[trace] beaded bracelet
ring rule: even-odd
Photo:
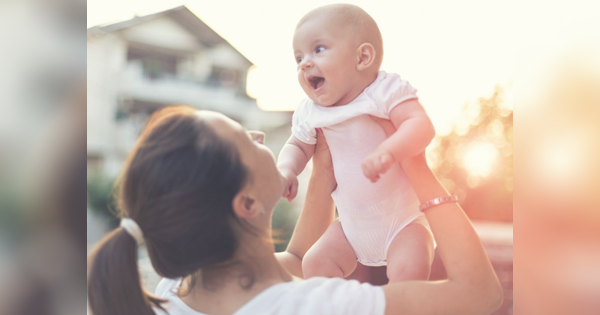
[[[430,200],[424,203],[419,206],[419,210],[422,211],[441,204],[453,202],[457,202],[458,200],[458,196],[454,195],[450,195],[452,196],[438,197]]]

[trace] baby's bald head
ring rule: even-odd
[[[347,4],[333,4],[316,8],[305,15],[299,22],[295,29],[299,28],[305,23],[314,19],[324,19],[348,32],[357,42],[357,46],[363,43],[370,43],[374,47],[376,54],[374,66],[379,70],[383,56],[383,43],[380,31],[374,19],[366,12],[358,6]]]

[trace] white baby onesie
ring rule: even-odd
[[[362,173],[361,162],[387,138],[384,131],[369,115],[388,119],[391,110],[404,101],[417,98],[415,89],[398,75],[380,71],[375,81],[362,92],[357,98],[347,105],[332,107],[325,107],[317,105],[309,99],[303,100],[293,115],[292,135],[306,144],[316,144],[316,127],[322,129],[330,149],[338,188],[331,194],[337,206],[342,228],[360,263],[371,266],[379,266],[386,265],[387,250],[397,233],[413,221],[429,228],[424,216],[418,209],[419,203],[417,197],[401,167],[396,163],[375,183],[371,183]]]

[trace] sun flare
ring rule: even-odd
[[[497,157],[499,153],[496,147],[489,143],[479,143],[471,146],[467,151],[464,156],[463,160],[463,164],[466,169],[470,174],[485,177],[491,174]]]

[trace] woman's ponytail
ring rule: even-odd
[[[93,310],[93,315],[154,315],[153,307],[162,309],[161,303],[167,302],[148,293],[142,288],[137,258],[137,244],[133,237],[122,228],[117,228],[105,237],[90,255],[88,259],[88,297],[90,309]]]
[[[243,163],[237,147],[228,140],[220,138],[210,124],[199,117],[198,111],[190,107],[176,106],[162,109],[153,114],[128,157],[117,185],[118,189],[116,199],[123,227],[117,229],[107,236],[90,256],[88,263],[88,287],[89,305],[94,315],[139,315],[154,314],[153,309],[166,302],[145,292],[141,284],[137,261],[137,243],[134,237],[145,242],[149,257],[155,271],[162,277],[174,279],[195,275],[198,271],[221,267],[231,262],[238,247],[238,242],[233,225],[237,218],[232,207],[232,200],[247,183],[250,173]]]

